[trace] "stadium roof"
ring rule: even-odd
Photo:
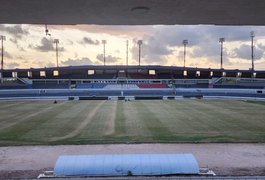
[[[33,71],[52,70],[67,70],[65,71],[72,70],[120,70],[160,70],[164,71],[177,70],[198,71],[220,71],[247,72],[265,72],[262,70],[257,70],[253,71],[253,70],[233,69],[227,69],[207,68],[188,67],[174,66],[170,66],[150,65],[142,65],[144,66],[131,65],[127,66],[123,65],[109,65],[105,66],[101,65],[84,65],[80,66],[70,66],[52,67],[36,68],[18,69],[20,68],[12,69],[8,69],[0,70],[0,72],[10,72],[29,71]]]
[[[199,168],[198,164],[196,160],[192,154],[124,154],[122,155],[87,155],[65,156],[60,156],[58,159],[54,168],[54,175],[57,176],[109,176],[144,175],[156,175],[179,174],[199,174]]]
[[[205,24],[228,25],[265,25],[264,16],[265,18],[265,1],[261,0],[175,0],[22,0],[2,0],[0,7],[0,23],[15,24],[88,24],[111,25],[146,25],[163,24],[167,25],[171,24]]]

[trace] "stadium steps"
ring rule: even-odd
[[[25,84],[30,84],[31,85],[32,84],[32,80],[31,80],[27,78],[17,78],[18,80]]]

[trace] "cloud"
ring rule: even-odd
[[[49,67],[56,67],[56,64],[46,60],[41,59],[37,58],[39,59],[32,61],[34,62],[30,62],[30,64],[36,67],[46,67],[44,68]],[[29,63],[29,61],[28,61],[24,61],[22,62]]]
[[[9,40],[16,45],[17,48],[21,51],[25,52],[26,51],[25,48],[20,45],[18,39],[16,38],[10,38]]]
[[[202,58],[203,58],[205,62],[204,62],[205,64],[214,65],[214,64],[220,66],[221,60],[221,49],[219,42],[218,44],[214,42],[205,42],[200,45],[196,46],[189,51],[190,52],[186,54],[189,55],[191,59]],[[231,58],[230,54],[226,47],[224,47],[223,50],[223,65],[231,65],[232,63],[230,58]],[[197,67],[198,65],[203,62],[199,62],[197,63]]]
[[[21,65],[20,64],[15,62],[10,62],[12,63],[5,63],[4,66],[5,66],[9,69],[12,69],[17,68]]]
[[[71,40],[67,39],[66,41],[66,45],[73,45],[75,43]]]
[[[146,35],[142,38],[143,42],[142,48],[142,53],[141,58],[142,56],[143,61],[149,64],[165,64],[168,60],[168,56],[172,55],[181,48],[183,47],[182,42],[186,38],[189,42],[188,47],[199,47],[201,42],[203,42],[203,38],[209,39],[206,37],[203,31],[198,31],[197,26],[155,26],[156,31],[152,34]],[[138,62],[138,48],[137,41],[138,40],[134,39],[134,44],[132,50],[131,48],[132,58]],[[205,54],[204,49],[197,48],[195,54],[201,54],[201,56]],[[212,49],[208,49],[207,51],[212,51]],[[201,26],[199,29],[204,29]],[[206,45],[202,47],[207,47]],[[210,53],[215,53],[214,51]],[[209,52],[206,53],[209,54]],[[212,42],[212,38],[211,39]]]
[[[233,58],[238,58],[247,60],[251,60],[251,46],[246,44],[243,44],[238,48],[233,49],[231,56]],[[255,60],[259,60],[263,57],[264,53],[265,46],[264,46],[261,44],[257,45],[259,46],[255,46],[254,51],[254,56]]]
[[[9,40],[13,43],[17,45],[18,43],[18,42],[17,38],[10,38]]]
[[[92,45],[98,45],[101,43],[97,40],[92,40],[91,38],[85,37],[78,43],[85,45],[87,44]]]
[[[41,43],[40,45],[35,46],[35,49],[42,52],[54,51],[55,49],[53,46],[53,41],[46,38],[42,38]]]
[[[220,48],[219,44],[212,42],[210,43],[209,41],[209,44],[205,43],[203,43],[199,46],[195,46],[191,51],[188,46],[187,49],[187,51],[191,52],[189,54],[192,58],[207,57],[211,57],[220,56]],[[224,57],[226,53],[226,50],[224,47],[223,51],[224,53]]]
[[[106,64],[110,63],[114,63],[121,59],[120,57],[117,57],[109,55],[105,57],[106,63]],[[98,54],[96,57],[96,59],[102,62],[104,61],[104,59],[103,54]]]
[[[52,39],[48,39],[44,37],[44,38],[41,39],[41,43],[38,45],[29,45],[29,48],[31,48],[41,52],[44,52],[55,51],[55,46]],[[64,47],[58,47],[58,51],[63,51],[65,50]]]
[[[265,36],[265,27],[247,26],[241,27],[243,26],[224,26],[202,25],[189,25],[187,26],[178,25],[174,26],[157,26],[156,37],[160,40],[168,42],[169,45],[175,47],[175,46],[182,47],[182,40],[187,39],[189,42],[189,46],[193,46],[208,42],[214,42],[218,43],[220,37],[224,37],[227,42],[236,41],[244,42],[245,41],[250,41],[250,32],[253,31],[256,33],[257,37],[261,37]]]
[[[196,26],[192,25],[188,26],[177,25],[175,26],[154,26],[155,31],[153,31],[147,35],[146,35],[141,38],[143,41],[142,50],[142,54],[141,56],[143,61],[149,64],[152,63],[165,64],[170,56],[174,54],[178,51],[183,51],[183,46],[182,42],[184,39],[188,39],[187,55],[194,59],[202,57],[208,59],[207,61],[213,63],[219,63],[220,59],[220,49],[219,38],[224,37],[227,42],[250,42],[250,32],[254,31],[259,38],[265,36],[265,27],[245,26],[222,26],[202,25]],[[131,49],[132,57],[135,61],[138,61],[138,48],[137,41],[138,40],[134,39],[134,44]],[[227,64],[230,63],[230,58],[228,50],[225,47],[223,57]],[[257,59],[261,58],[261,53],[260,49],[256,49],[256,53]]]
[[[70,58],[64,61],[61,61],[61,65],[62,64],[66,66],[82,65],[90,65],[94,63],[89,59],[90,58],[84,57],[80,59],[70,59]]]
[[[138,50],[137,41],[135,37],[139,37],[138,39],[142,39],[144,43],[142,46],[142,62],[153,64],[164,64],[168,61],[168,57],[179,51],[182,51],[182,40],[186,39],[189,41],[188,45],[187,56],[191,56],[192,58],[201,57],[208,58],[208,60],[215,63],[219,62],[220,56],[219,42],[218,41],[220,37],[224,37],[226,41],[225,44],[231,42],[239,41],[240,42],[245,42],[250,41],[250,32],[254,31],[256,35],[255,39],[265,36],[265,27],[255,26],[225,26],[203,25],[185,25],[163,26],[159,25],[155,26],[110,26],[88,25],[81,25],[53,26],[53,25],[49,27],[54,29],[77,30],[98,34],[106,34],[118,36],[125,38],[133,38],[133,44],[130,50],[132,54],[132,58],[134,61],[138,61]],[[79,43],[95,45],[101,44],[100,42],[91,38],[85,37]],[[224,49],[224,57],[228,62],[230,57],[228,50]]]
[[[9,59],[13,59],[13,57],[9,52],[5,51],[4,52],[4,56]]]
[[[2,31],[6,32],[10,34],[16,38],[20,39],[24,36],[28,35],[29,33],[29,31],[25,29],[22,28],[22,25],[14,25],[10,26],[2,25],[0,23],[0,31]]]
[[[99,38],[105,39],[120,38],[123,42],[128,39],[130,50],[132,56],[129,61],[133,61],[138,64],[138,50],[137,39],[143,40],[141,59],[143,64],[159,64],[163,65],[168,63],[177,62],[177,64],[183,63],[183,48],[182,41],[186,38],[189,42],[187,48],[187,64],[192,64],[197,66],[198,64],[219,66],[220,60],[220,45],[218,41],[220,37],[225,37],[224,50],[224,63],[227,64],[231,62],[236,66],[238,62],[251,59],[250,55],[251,51],[249,46],[250,42],[250,32],[254,31],[256,35],[255,40],[255,59],[258,60],[264,59],[265,46],[256,42],[263,42],[265,37],[265,27],[257,26],[221,26],[205,25],[201,26],[185,25],[163,26],[159,25],[155,26],[109,26],[87,25],[69,25],[65,26],[55,25],[49,25],[49,29],[54,29],[54,31],[64,30],[73,34],[80,33],[79,40],[69,40],[67,35],[63,45],[67,48],[74,44],[77,48],[73,48],[72,54],[76,53],[82,53],[77,49],[82,45],[100,45]],[[9,38],[11,42],[17,45],[21,51],[25,50],[21,45],[25,46],[20,38],[27,36],[35,41],[28,42],[35,42],[38,37],[34,35],[37,31],[33,27],[38,25],[0,25],[0,31],[6,32],[12,34]],[[41,38],[37,44],[31,44],[27,47],[42,52],[55,51],[55,45],[52,39],[46,38]],[[72,55],[70,59],[65,58],[65,63],[70,65],[81,64],[87,64],[87,62],[83,63],[84,59],[76,55]],[[106,56],[107,63],[121,62],[121,58],[113,56]],[[103,58],[103,54],[98,54],[93,64],[99,63],[102,64]],[[115,51],[116,47],[112,48],[116,56],[125,57],[124,51]],[[65,50],[60,43],[59,46],[59,51]],[[71,62],[70,60],[77,60],[77,62]],[[57,38],[63,38],[63,35]],[[238,45],[237,49],[234,45]],[[68,54],[64,53],[65,57]]]
[[[56,66],[55,63],[49,62],[46,64],[46,67],[55,67]]]
[[[10,53],[4,50],[4,58],[7,58],[7,59],[13,59],[13,56]],[[0,48],[0,52],[2,52],[2,49]],[[1,54],[1,53],[0,54]]]
[[[134,39],[136,37],[142,37],[146,35],[155,35],[159,39],[164,36],[165,41],[169,42],[170,46],[182,46],[182,40],[186,39],[190,40],[190,45],[194,45],[199,44],[202,40],[207,39],[218,41],[219,37],[225,37],[227,41],[245,41],[250,40],[250,32],[254,31],[257,37],[261,36],[265,36],[265,27],[261,26],[226,26],[204,25],[157,25],[135,26],[125,25],[121,26],[117,25],[63,25],[50,25],[49,27],[53,29],[64,30],[71,29],[78,30],[90,33],[102,34],[106,34],[115,36],[130,37]]]
[[[101,34],[106,34],[115,36],[132,37],[132,38],[142,36],[147,33],[148,34],[151,32],[155,31],[155,26],[148,25],[144,26],[138,25],[133,26],[129,25],[121,25],[123,26],[117,25],[72,25],[49,25],[49,29],[66,30],[70,29],[71,30],[77,30],[90,33]],[[36,25],[34,26],[38,26],[40,25]]]
[[[143,43],[141,46],[141,58],[145,63],[154,64],[161,64],[166,63],[167,59],[166,60],[166,56],[172,54],[173,52],[174,51],[170,49],[167,42],[163,41],[165,42],[159,41],[160,40],[153,36],[145,36],[143,39]],[[131,51],[132,55],[132,59],[133,59],[138,62],[139,56],[139,45],[137,44],[138,40],[134,39],[133,42],[133,46],[130,51]]]

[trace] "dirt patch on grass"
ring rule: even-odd
[[[77,135],[90,123],[92,119],[96,114],[98,110],[106,101],[102,101],[96,106],[95,106],[93,110],[89,113],[88,114],[86,118],[87,119],[85,119],[77,126],[75,130],[64,136],[60,137],[54,137],[49,140],[52,141],[57,141],[69,138],[71,138]]]

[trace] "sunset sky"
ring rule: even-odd
[[[219,38],[224,36],[224,68],[243,69],[247,69],[251,67],[251,49],[250,32],[255,31],[255,69],[265,69],[265,27],[261,26],[208,26],[204,25],[190,26],[177,25],[173,26],[164,26],[160,25],[152,26],[108,26],[86,25],[71,25],[66,26],[58,25],[48,25],[50,36],[45,35],[45,25],[0,25],[0,35],[6,36],[6,40],[4,43],[5,68],[26,68],[49,67],[56,66],[55,48],[54,39],[59,39],[59,66],[90,65],[102,65],[103,55],[103,49],[102,40],[107,40],[106,49],[106,65],[125,65],[126,61],[126,40],[129,40],[129,64],[134,65],[138,64],[138,49],[137,40],[143,40],[142,53],[142,65],[164,65],[183,66],[183,49],[182,40],[187,39],[189,42],[187,49],[186,66],[195,67],[216,68],[220,68],[220,49]]]

